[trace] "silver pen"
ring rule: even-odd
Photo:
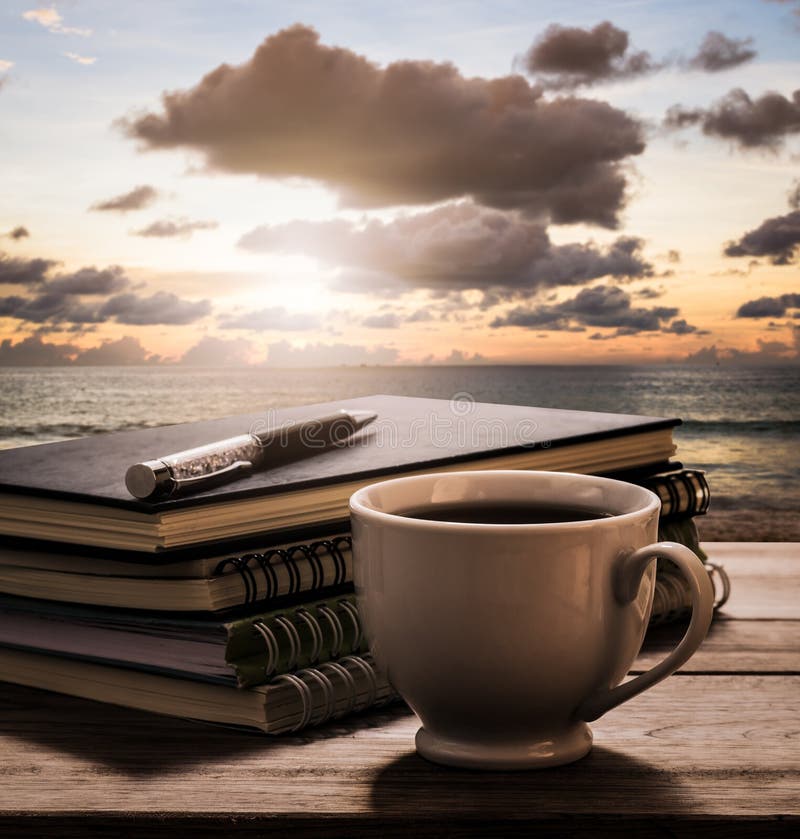
[[[138,499],[156,501],[198,491],[246,476],[256,470],[288,461],[333,447],[346,445],[350,437],[377,418],[377,414],[370,411],[343,409],[328,415],[259,428],[256,423],[247,433],[133,465],[126,472],[125,481],[128,491]]]

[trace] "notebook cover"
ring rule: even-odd
[[[382,395],[374,395],[334,402],[269,411],[200,422],[105,434],[79,439],[0,451],[0,491],[120,507],[141,512],[157,512],[291,491],[472,460],[539,447],[557,447],[680,425],[680,420],[644,416],[576,411]],[[247,432],[251,428],[317,417],[342,408],[377,411],[378,419],[347,446],[314,453],[303,459],[254,473],[244,478],[183,497],[152,503],[130,497],[123,480],[129,465]]]

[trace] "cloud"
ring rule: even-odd
[[[56,344],[44,342],[37,336],[30,336],[12,345],[11,339],[5,339],[0,342],[0,366],[52,366],[66,364],[79,352],[79,348],[70,344]]]
[[[789,309],[795,309],[800,308],[800,293],[788,293],[777,297],[764,296],[755,300],[748,301],[742,304],[737,311],[736,318],[783,317]]]
[[[125,212],[142,209],[152,204],[159,196],[159,192],[151,185],[139,185],[128,192],[94,204],[89,209],[96,211],[112,211]]]
[[[0,366],[32,366],[81,365],[133,365],[158,363],[160,356],[148,352],[135,337],[124,336],[116,340],[106,340],[96,347],[84,349],[72,344],[58,344],[43,341],[39,335],[32,335],[12,345],[10,338],[0,341]]]
[[[215,229],[219,226],[218,222],[210,220],[197,220],[193,221],[185,218],[157,220],[141,230],[134,231],[134,235],[145,237],[172,237],[189,238],[196,231]]]
[[[96,347],[84,350],[75,358],[73,363],[80,365],[110,365],[114,366],[125,365],[140,365],[157,363],[160,357],[151,353],[143,347],[137,338],[130,336],[124,336],[116,340],[106,340]]]
[[[25,20],[37,23],[53,33],[69,35],[76,35],[86,37],[92,35],[92,30],[88,28],[64,26],[62,17],[56,9],[52,7],[50,8],[39,8],[25,12],[21,15]]]
[[[321,328],[319,316],[309,314],[297,313],[289,313],[283,306],[275,306],[262,309],[249,311],[239,314],[223,316],[219,319],[218,324],[222,329],[237,329],[257,331],[301,331]]]
[[[384,313],[369,315],[362,320],[362,325],[369,328],[384,329],[394,329],[399,328],[402,322],[401,316],[397,313],[393,312],[384,312]]]
[[[338,191],[343,206],[368,207],[430,203],[471,196],[479,203],[500,208],[515,208],[562,223],[585,221],[613,227],[625,201],[626,179],[623,162],[644,150],[644,132],[641,123],[605,102],[573,98],[547,101],[519,75],[491,79],[463,77],[453,65],[422,61],[399,61],[382,67],[347,49],[322,45],[315,30],[298,24],[265,39],[250,60],[238,66],[220,65],[191,89],[163,93],[161,113],[140,113],[118,121],[123,130],[147,149],[189,148],[204,155],[208,169],[278,178],[299,177],[319,181]]]
[[[112,266],[105,269],[99,269],[92,267],[86,267],[67,274],[62,274],[47,282],[47,287],[49,291],[62,293],[68,295],[97,295],[114,293],[128,286],[130,282],[120,266]]]
[[[537,80],[544,88],[558,90],[569,90],[602,82],[614,81],[643,75],[659,69],[660,65],[654,63],[649,53],[643,51],[635,52],[629,51],[629,37],[627,32],[615,26],[610,21],[604,21],[590,29],[552,24],[532,45],[522,58],[522,63],[529,74],[537,76]]]
[[[398,353],[396,349],[380,345],[372,347],[339,343],[328,344],[324,343],[308,344],[302,347],[294,347],[285,340],[269,344],[268,349],[267,365],[275,367],[324,367],[344,365],[360,365],[364,364],[381,365],[392,364],[397,361]]]
[[[32,298],[25,298],[14,295],[0,298],[0,316],[11,317],[21,320],[37,323],[72,323],[81,324],[102,322],[106,319],[98,310],[96,306],[88,305],[66,293],[45,291]]]
[[[629,335],[644,331],[661,331],[664,327],[662,323],[678,315],[678,309],[670,307],[637,308],[632,306],[630,295],[618,287],[602,285],[581,290],[575,297],[559,303],[517,307],[494,319],[490,324],[491,329],[512,326],[543,331],[583,331],[586,326],[616,328],[616,335]]]
[[[643,299],[656,299],[664,295],[664,289],[657,289],[650,287],[643,287],[632,292],[633,296]]]
[[[13,240],[17,241],[21,239],[30,237],[30,233],[26,227],[22,226],[17,226],[12,229],[6,234],[3,234],[4,236]]]
[[[661,331],[665,333],[680,335],[693,334],[703,335],[710,334],[707,330],[702,330],[698,327],[689,323],[684,319],[677,319],[667,326],[663,327]]]
[[[744,234],[738,241],[729,243],[724,250],[724,254],[731,257],[752,256],[768,256],[774,265],[788,265],[795,261],[800,240],[800,210],[795,210],[785,215],[768,218],[756,228]]]
[[[446,205],[427,212],[401,216],[391,221],[369,220],[359,225],[341,219],[317,222],[295,220],[284,224],[260,226],[241,237],[240,247],[256,252],[302,253],[335,265],[359,269],[354,275],[343,275],[339,287],[358,291],[371,290],[388,282],[411,288],[428,288],[444,292],[476,288],[508,297],[530,293],[542,287],[579,284],[604,276],[628,278],[651,276],[653,268],[641,255],[642,240],[622,236],[604,249],[592,243],[552,245],[544,225],[514,213],[503,213],[464,202]]]
[[[800,178],[793,183],[793,184],[788,195],[788,202],[790,207],[796,210],[800,210]]]
[[[58,263],[52,260],[38,258],[30,259],[10,257],[0,251],[0,284],[33,285],[37,285],[44,282],[47,272]]]
[[[248,364],[254,350],[253,343],[242,338],[226,339],[210,336],[203,336],[198,342],[185,352],[178,363],[183,365],[205,367],[222,367],[243,366]]]
[[[667,129],[674,130],[699,124],[704,134],[733,141],[743,148],[761,148],[776,151],[783,143],[786,136],[800,131],[800,89],[793,92],[790,99],[777,92],[768,92],[754,100],[742,88],[735,88],[707,109],[699,108],[689,109],[677,104],[668,109],[663,124]]]
[[[0,284],[31,286],[35,293],[33,297],[14,295],[0,297],[0,317],[10,317],[29,322],[52,325],[65,323],[80,324],[101,323],[114,318],[120,323],[137,324],[184,324],[196,321],[212,311],[209,300],[194,301],[184,300],[171,293],[159,291],[146,298],[131,292],[116,294],[131,284],[120,265],[102,269],[87,267],[50,277],[49,272],[57,263],[51,260],[11,258],[0,252]],[[82,299],[115,294],[104,302]]]
[[[63,55],[76,63],[87,66],[92,65],[97,61],[97,57],[84,56],[74,52],[64,52]]]
[[[111,298],[100,308],[99,313],[102,318],[114,317],[117,322],[134,325],[167,324],[181,325],[195,322],[211,312],[211,304],[209,300],[192,301],[181,299],[171,292],[159,291],[148,297],[141,297],[133,293],[121,294]]]
[[[697,52],[687,63],[690,68],[707,72],[719,72],[742,64],[753,59],[758,54],[752,47],[754,39],[750,37],[739,39],[729,37],[718,31],[712,31],[707,33]]]
[[[766,341],[762,339],[757,339],[757,350],[741,350],[733,348],[719,348],[715,345],[704,347],[688,355],[683,359],[684,363],[705,365],[710,364],[754,365],[775,364],[797,364],[800,360],[800,354],[797,343],[800,336],[800,330],[794,328],[794,345],[779,341]]]
[[[463,350],[452,349],[449,354],[440,359],[433,356],[429,356],[425,360],[425,364],[440,364],[444,365],[471,364],[484,364],[489,360],[486,356],[476,352],[471,355]]]

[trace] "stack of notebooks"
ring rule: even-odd
[[[383,704],[397,697],[367,651],[353,589],[347,500],[354,490],[379,479],[417,473],[469,469],[545,469],[610,475],[650,487],[662,497],[661,536],[698,549],[694,518],[708,508],[708,487],[702,474],[675,463],[672,430],[680,421],[648,417],[482,404],[458,411],[446,400],[373,396],[274,412],[269,421],[277,424],[318,416],[340,408],[375,411],[379,418],[344,447],[330,449],[196,494],[153,503],[134,500],[126,490],[123,476],[131,464],[245,432],[265,418],[260,414],[114,434],[0,452],[0,680],[176,716],[259,729],[270,734],[293,731]],[[659,568],[652,621],[678,618],[688,607],[688,591],[679,574],[665,562]],[[711,579],[724,580],[724,572],[709,565]]]

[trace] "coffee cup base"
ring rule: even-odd
[[[546,738],[539,738],[527,742],[516,740],[508,742],[464,741],[436,735],[423,728],[418,729],[415,742],[418,755],[434,763],[470,769],[503,771],[539,769],[558,766],[577,761],[588,754],[592,746],[592,731],[586,723],[578,722],[566,730]]]

